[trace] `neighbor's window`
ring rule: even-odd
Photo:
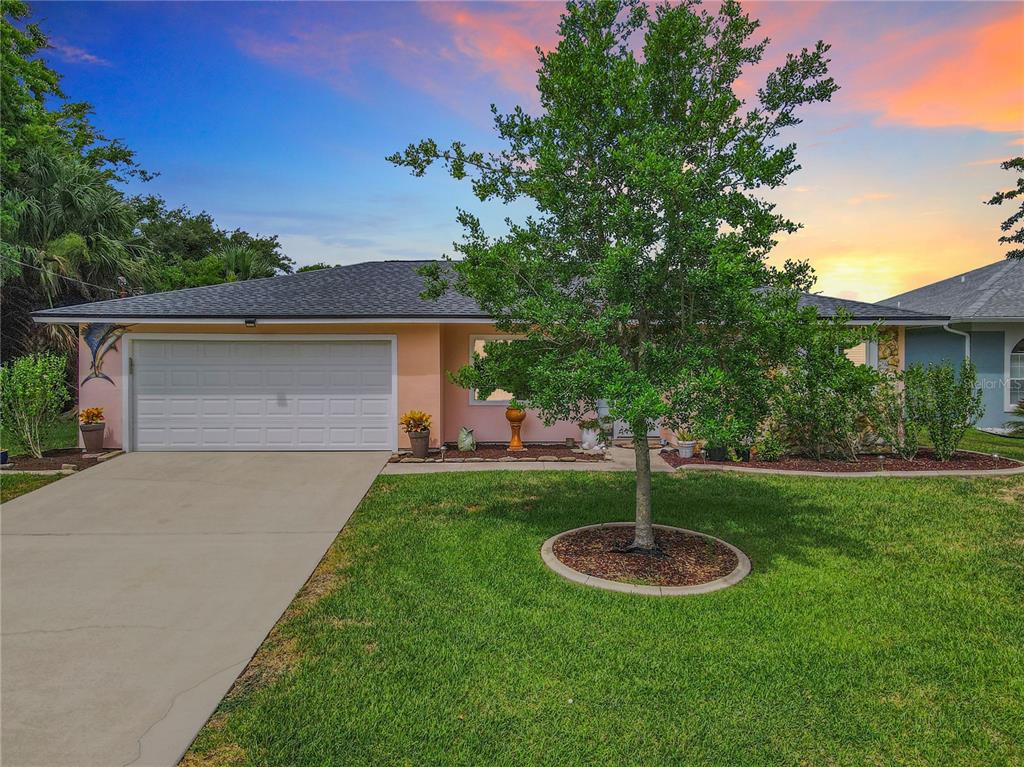
[[[478,392],[475,389],[471,391],[471,399],[476,402],[508,402],[513,398],[510,392],[502,390],[495,390],[489,397],[483,398],[478,396]],[[502,340],[501,337],[485,336],[476,336],[471,339],[471,350],[482,357],[486,355],[484,348],[485,344],[491,341]]]
[[[1010,359],[1010,374],[1009,378],[1010,396],[1010,404],[1015,405],[1024,399],[1024,338],[1011,350]]]

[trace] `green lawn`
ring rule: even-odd
[[[60,479],[62,475],[40,475],[5,471],[0,473],[0,503],[4,503],[24,494]]]
[[[44,451],[63,448],[74,447],[78,445],[78,423],[76,413],[69,416],[62,416],[54,420],[44,443]],[[0,431],[0,442],[8,451],[11,457],[28,454],[27,450],[16,435]]]
[[[996,453],[1002,456],[1019,460],[1024,460],[1024,438],[1016,438],[992,434],[971,428],[965,436],[960,446],[962,449],[988,453]]]
[[[553,533],[587,523],[629,518],[634,484],[629,474],[484,472],[380,477],[316,573],[199,737],[182,764],[199,765],[680,765],[1020,765],[1024,759],[1024,478],[840,480],[703,474],[655,475],[656,519],[722,536],[749,553],[755,570],[739,585],[713,594],[684,598],[635,597],[570,584],[547,570],[538,556],[541,543]]]

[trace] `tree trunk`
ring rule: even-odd
[[[647,424],[642,424],[639,428],[631,425],[635,453],[636,471],[636,512],[634,541],[629,548],[633,550],[650,551],[655,549],[652,519],[651,500],[651,472],[650,455],[647,438]]]

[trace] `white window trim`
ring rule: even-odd
[[[391,437],[391,451],[398,451],[398,388],[397,335],[391,334],[243,334],[221,333],[159,333],[127,332],[121,337],[122,377],[122,449],[126,452],[134,452],[134,376],[132,368],[133,343],[138,340],[249,341],[389,341],[391,350],[391,365],[392,411],[396,416]]]
[[[469,348],[468,363],[472,361],[477,341],[486,341],[514,340],[519,337],[514,335],[492,334],[470,334],[469,339]],[[510,401],[509,399],[493,400],[479,400],[476,395],[477,390],[473,388],[468,389],[469,405],[473,407],[488,406],[494,407],[507,408]]]
[[[1008,327],[1004,329],[1004,341],[1005,345],[1004,362],[1004,413],[1010,413],[1014,412],[1015,405],[1011,403],[1011,366],[1010,362],[1013,349],[1020,343],[1024,343],[1024,335],[1020,328],[1010,328]]]

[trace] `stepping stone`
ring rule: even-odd
[[[400,460],[400,463],[425,463],[425,459],[421,458],[413,457],[405,457]]]
[[[577,460],[576,457],[572,456],[564,456],[557,458],[561,462],[574,462]]]
[[[553,462],[558,460],[557,456],[551,455],[542,455],[537,458],[538,461],[549,461]]]

